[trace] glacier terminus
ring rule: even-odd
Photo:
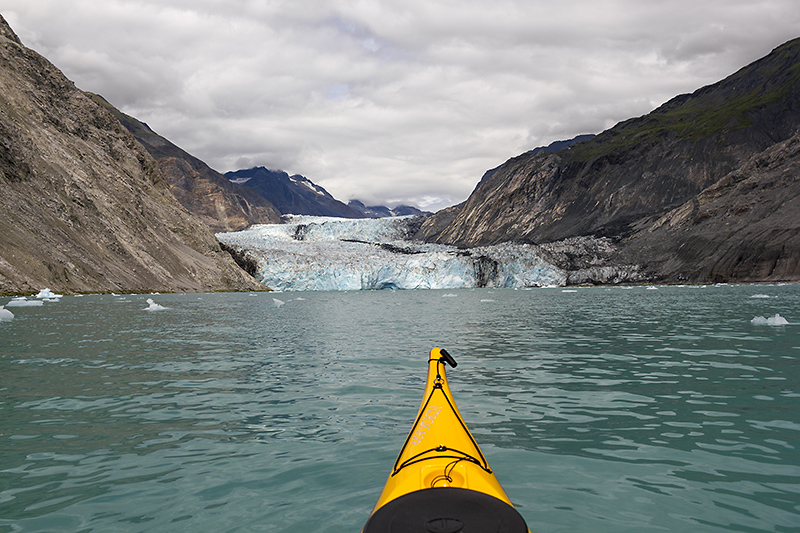
[[[449,289],[487,287],[506,288],[564,286],[567,277],[565,272],[544,260],[536,246],[523,244],[504,244],[466,249],[408,240],[420,223],[423,217],[413,216],[372,219],[355,219],[294,215],[285,215],[283,224],[254,225],[243,231],[216,234],[219,241],[256,264],[254,276],[265,285],[276,291],[412,289]]]

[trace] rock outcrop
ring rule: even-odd
[[[649,276],[656,280],[695,282],[727,282],[733,280],[741,282],[783,281],[800,280],[800,150],[800,135],[796,135],[755,156],[745,164],[682,205],[655,220],[642,220],[636,226],[638,230],[621,244],[621,255],[630,260],[635,259],[645,267]]]
[[[157,162],[112,114],[79,89],[46,59],[23,45],[4,19],[0,16],[0,210],[0,293],[34,291],[46,286],[58,292],[97,291],[162,291],[249,290],[265,288],[233,263],[230,255],[223,251],[210,230],[177,202]]]

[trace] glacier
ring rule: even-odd
[[[567,276],[564,271],[545,261],[536,246],[510,243],[465,249],[443,245],[422,243],[409,240],[425,217],[411,216],[375,219],[352,219],[299,215],[286,215],[282,224],[256,225],[241,231],[216,234],[219,241],[256,264],[254,277],[275,291],[329,291],[395,289],[451,289],[485,287],[510,288],[566,285]]]

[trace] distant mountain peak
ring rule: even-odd
[[[272,170],[263,166],[229,172],[224,175],[232,182],[250,187],[272,203],[283,214],[325,216],[348,218],[377,218],[416,215],[430,215],[430,212],[423,211],[413,206],[403,205],[392,208],[384,206],[368,206],[356,199],[350,201],[346,204],[336,199],[325,189],[308,178],[299,174],[290,175],[282,170]]]
[[[349,218],[362,218],[361,212],[352,209],[343,203],[337,200],[325,189],[304,176],[297,174],[291,176],[283,170],[272,170],[262,166],[257,166],[252,168],[239,170],[226,173],[225,177],[232,182],[241,184],[250,188],[268,200],[283,214],[326,216]]]
[[[395,217],[413,215],[430,215],[432,213],[421,210],[416,207],[408,205],[402,205],[391,208],[384,206],[368,206],[359,200],[353,199],[348,202],[348,206],[361,212],[365,218],[374,218]]]

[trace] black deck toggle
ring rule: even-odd
[[[446,362],[453,368],[457,367],[457,363],[453,357],[444,349],[440,349],[440,352],[442,356],[442,359]]]

